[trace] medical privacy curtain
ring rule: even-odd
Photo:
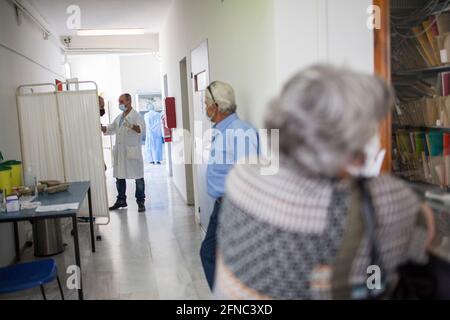
[[[90,181],[93,203],[93,211],[96,216],[108,216],[108,205],[105,174],[105,165],[103,155],[102,139],[100,127],[100,117],[98,105],[98,97],[97,93],[94,89],[93,91],[70,91],[57,93],[57,102],[59,110],[60,122],[63,146],[63,159],[65,166],[65,177],[68,182],[83,181]],[[86,206],[82,212],[87,213]]]
[[[27,95],[18,96],[18,107],[22,148],[22,157],[24,173],[27,175],[27,171],[31,170],[30,174],[37,177],[38,180],[65,180],[61,146],[61,137],[59,129],[59,124],[57,104],[54,93],[43,93],[39,94]]]
[[[109,217],[105,172],[98,103],[98,98],[96,90],[89,91],[85,90],[42,94],[18,95],[18,102],[23,159],[25,171],[30,164],[34,172],[40,180],[52,179],[69,182],[84,181],[90,181],[92,198],[93,214],[97,217]],[[82,215],[88,215],[87,201],[81,210]]]

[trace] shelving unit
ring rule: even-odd
[[[450,65],[445,65],[441,66],[433,67],[414,69],[412,70],[400,71],[395,71],[393,72],[393,76],[413,76],[417,77],[426,76],[432,76],[439,73],[446,72],[450,72]]]
[[[384,62],[390,65],[391,72],[388,76],[397,92],[397,104],[390,125],[390,132],[385,133],[391,140],[392,155],[391,162],[391,167],[396,175],[410,180],[414,183],[421,182],[427,187],[437,186],[441,191],[450,192],[450,178],[450,98],[447,91],[450,82],[446,73],[450,73],[450,62],[444,60],[446,50],[447,33],[450,33],[450,15],[446,13],[450,8],[450,0],[417,0],[409,2],[398,0],[385,1],[380,0],[381,5],[389,6],[388,22],[391,31],[383,35],[389,39],[388,51],[389,55]]]
[[[396,125],[394,124],[393,126],[394,132],[398,130],[421,130],[425,131],[430,130],[440,130],[446,132],[450,132],[450,127],[446,127],[430,126],[412,126],[400,125]]]
[[[406,19],[413,13],[418,13],[428,4],[436,5],[434,10],[430,10],[430,14],[438,14],[442,9],[450,7],[450,1],[424,0],[373,0],[373,4],[379,7],[382,13],[381,28],[374,31],[374,38],[375,56],[374,68],[377,75],[398,87],[408,86],[408,81],[424,80],[431,85],[442,72],[450,72],[450,65],[410,67],[398,69],[398,61],[393,63],[397,38],[393,36],[399,29],[391,25],[394,16],[397,23],[400,18]],[[450,133],[450,111],[446,117],[441,117],[446,121],[439,123],[434,123],[428,118],[425,125],[413,125],[406,123],[398,124],[399,117],[394,113],[386,118],[380,126],[382,145],[388,152],[383,167],[384,172],[393,173],[405,180],[420,197],[429,204],[435,213],[436,235],[432,245],[431,251],[435,255],[450,261],[450,205],[438,201],[427,199],[426,193],[431,192],[437,195],[445,195],[450,193],[450,184],[434,184],[429,181],[419,181],[414,174],[415,167],[410,162],[409,171],[400,172],[396,170],[398,152],[396,144],[396,132],[409,132],[414,131]],[[418,153],[407,156],[405,160],[417,160]],[[398,80],[405,82],[399,86]],[[411,112],[406,108],[403,112]],[[416,114],[410,113],[410,118]],[[450,173],[450,161],[448,168]],[[433,95],[427,99],[431,99]],[[398,112],[397,108],[394,112]]]
[[[425,80],[432,83],[441,72],[450,72],[450,64],[430,67],[405,68],[400,70],[396,70],[396,65],[392,62],[397,39],[393,35],[399,30],[392,26],[393,17],[400,17],[408,18],[412,12],[417,13],[425,6],[430,3],[430,0],[412,0],[408,1],[394,0],[374,0],[373,4],[381,8],[382,13],[381,28],[374,31],[375,49],[375,61],[374,63],[375,71],[378,75],[394,85],[399,86],[397,80]],[[428,190],[434,193],[450,193],[450,188],[447,186],[434,184],[427,181],[418,181],[411,180],[410,172],[403,174],[400,172],[395,172],[397,151],[395,134],[399,131],[422,131],[426,132],[437,131],[450,134],[450,123],[443,125],[411,125],[395,123],[396,117],[390,116],[382,123],[380,130],[382,134],[382,145],[388,152],[383,168],[385,172],[393,172],[402,178],[407,180],[413,189],[425,199],[425,194]],[[435,201],[428,201],[431,207],[440,212],[444,211],[450,213],[450,207]],[[447,1],[440,1],[437,7],[431,13],[436,14],[449,7]]]

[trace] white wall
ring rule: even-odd
[[[367,28],[366,22],[369,16],[366,12],[368,7],[372,4],[372,0],[316,0],[312,1],[306,0],[273,0],[275,19],[275,39],[277,84],[278,89],[297,71],[311,64],[322,62],[348,66],[363,71],[373,73],[373,51],[373,32]]]
[[[366,25],[367,16],[366,11],[372,0],[179,0],[175,0],[160,37],[160,47],[162,59],[162,74],[167,74],[169,81],[169,94],[181,102],[181,95],[179,73],[179,63],[186,55],[190,69],[190,51],[206,38],[209,43],[211,81],[222,80],[230,82],[236,89],[240,117],[258,127],[262,127],[265,112],[269,101],[295,72],[313,63],[326,62],[337,64],[344,64],[363,71],[373,72],[373,35]],[[184,166],[174,166],[173,171],[174,183],[184,196],[186,188]],[[178,102],[177,115],[177,123],[182,123],[180,106]]]
[[[16,90],[18,86],[23,84],[44,83],[49,82],[54,83],[55,79],[64,80],[64,68],[62,63],[63,59],[60,49],[50,40],[43,40],[42,33],[25,17],[20,26],[16,23],[14,7],[7,1],[0,1],[0,121],[0,149],[6,158],[15,159],[21,159],[19,131],[16,103]],[[14,256],[14,247],[12,225],[0,225],[0,266],[10,263]],[[30,230],[27,223],[27,228],[21,225],[21,230]],[[22,231],[21,240],[25,240],[25,235]]]
[[[121,85],[120,56],[117,54],[87,54],[83,55],[69,55],[68,58],[71,68],[71,77],[77,78],[81,81],[93,81],[97,84],[99,94],[104,98],[106,106],[109,106],[109,114],[107,109],[107,114],[101,118],[102,124],[106,125],[120,113],[118,106],[118,99],[122,91]],[[108,168],[112,168],[112,151],[111,146],[114,141],[114,137],[107,136],[103,136],[104,158]]]
[[[162,74],[168,74],[169,96],[174,96],[177,101],[177,124],[182,124],[181,98],[179,62],[186,56],[189,70],[191,65],[190,54],[204,39],[209,39],[209,52],[211,81],[220,80],[231,83],[236,89],[238,108],[238,112],[241,117],[257,126],[262,125],[263,115],[267,100],[276,92],[272,84],[275,74],[273,38],[273,27],[272,0],[228,0],[224,2],[220,1],[200,0],[175,0],[160,37],[160,47],[162,59]],[[173,172],[174,182],[181,194],[186,199],[185,165],[173,165]],[[190,102],[192,105],[192,93],[190,88]]]
[[[366,13],[368,8],[372,4],[373,0],[341,0],[337,1],[331,0],[327,1],[328,10],[327,14],[328,26],[327,25],[328,34],[327,38],[328,42],[328,62],[347,66],[365,72],[374,73],[374,38],[373,31],[367,27],[367,21],[370,15]]]
[[[68,56],[71,68],[71,75],[73,78],[77,78],[81,81],[93,81],[97,83],[99,93],[104,97],[105,102],[109,102],[116,107],[118,98],[122,92],[121,84],[120,61],[119,55],[115,54],[100,54],[96,55],[92,54],[93,55],[72,55]]]
[[[297,0],[274,0],[275,30],[276,70],[278,88],[282,86],[286,80],[299,70],[311,64],[325,60],[325,46],[326,38],[324,38],[323,26],[324,22],[323,19],[319,19],[319,12],[321,8],[321,18],[324,14],[322,0],[309,1]]]
[[[156,54],[140,54],[136,55],[122,55],[120,58],[121,80],[123,93],[124,92],[130,93],[134,98],[137,93],[161,93],[161,79],[160,60]]]
[[[161,82],[160,61],[157,55],[151,54],[92,54],[88,55],[70,55],[68,59],[71,65],[72,77],[82,80],[88,80],[95,81],[98,86],[100,94],[110,103],[114,110],[112,116],[118,115],[117,102],[120,95],[126,92],[131,94],[134,98],[137,93],[147,92],[161,92]]]

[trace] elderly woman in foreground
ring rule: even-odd
[[[266,125],[268,129],[280,129],[280,171],[274,176],[263,176],[258,166],[242,166],[235,168],[230,175],[219,223],[218,261],[215,294],[218,299],[364,299],[367,292],[368,268],[371,264],[368,236],[361,215],[360,198],[355,197],[357,188],[353,176],[361,174],[361,169],[367,162],[367,145],[377,137],[379,124],[387,115],[393,101],[392,89],[380,79],[348,70],[316,65],[298,74],[288,82],[280,96],[275,100],[267,117]],[[430,235],[425,227],[419,225],[421,206],[415,194],[402,182],[390,176],[384,176],[367,180],[376,223],[374,236],[382,266],[383,280],[395,274],[397,267],[409,260],[426,262],[426,248]]]

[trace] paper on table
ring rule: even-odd
[[[41,206],[41,203],[39,202],[22,202],[20,203],[21,209],[25,210],[28,209],[33,209],[37,208]]]
[[[56,212],[70,210],[78,210],[79,208],[79,203],[66,203],[68,204],[49,205],[45,206],[41,206],[36,209],[36,212]]]

